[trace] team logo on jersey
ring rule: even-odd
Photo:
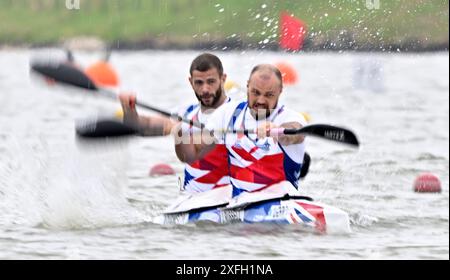
[[[241,143],[240,139],[236,140],[235,144],[233,146],[238,149],[242,149],[242,147],[240,143]]]
[[[266,139],[266,141],[262,144],[256,144],[258,143],[254,144],[257,145],[255,146],[265,151],[268,151],[270,149],[270,145],[268,139]]]

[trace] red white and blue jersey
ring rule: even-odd
[[[225,145],[228,155],[229,170],[230,182],[233,186],[233,197],[244,191],[251,192],[262,190],[274,184],[284,181],[289,181],[294,187],[298,188],[298,184],[305,148],[304,143],[288,145],[282,145],[275,141],[272,137],[268,137],[258,140],[256,134],[241,135],[232,133],[224,134],[216,134],[221,144]],[[251,114],[247,102],[235,103],[237,102],[231,102],[222,106],[214,112],[206,125],[207,129],[216,131],[249,129],[250,130],[256,130],[264,121],[268,121],[278,125],[290,122],[295,122],[305,125],[306,122],[300,114],[289,110],[282,105],[278,105],[267,119],[257,121]]]
[[[189,164],[185,164],[184,175],[184,180],[182,184],[182,189],[191,193],[202,192],[229,185],[229,181],[227,161],[227,153],[225,145],[218,145],[205,156],[201,159]],[[209,117],[212,113],[208,114],[201,111],[201,107],[199,103],[188,106],[185,110],[180,111],[179,115],[185,118],[203,123],[207,123]],[[195,132],[200,130],[187,124],[182,125],[183,134]],[[230,101],[229,97],[226,102]]]

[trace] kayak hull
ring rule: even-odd
[[[163,224],[182,224],[202,222],[209,222],[221,224],[234,223],[247,223],[251,224],[258,223],[291,224],[300,224],[313,229],[321,233],[346,233],[350,232],[350,223],[348,214],[342,210],[328,205],[316,202],[307,197],[286,197],[253,203],[244,207],[233,208],[221,207],[213,207],[193,210],[177,213],[166,213],[161,216],[159,221]]]

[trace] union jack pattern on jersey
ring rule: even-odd
[[[224,142],[228,152],[230,181],[233,186],[233,196],[239,195],[243,191],[253,192],[261,190],[281,181],[288,181],[297,188],[301,167],[301,162],[294,161],[285,151],[285,148],[270,137],[263,139],[253,139],[248,135],[238,135],[228,134],[224,136]],[[242,102],[236,107],[228,126],[229,130],[245,129],[245,117],[248,107],[247,102]],[[278,116],[284,112],[284,106],[279,106],[271,115],[269,121],[273,122]]]
[[[226,163],[227,154],[226,147],[222,144],[218,144],[214,149],[201,159],[189,164],[185,164],[184,176],[184,180],[182,188],[187,191],[194,193],[207,191],[216,188],[225,186],[229,184],[229,180],[227,162]],[[194,121],[199,121],[200,106],[199,104],[195,104],[188,107],[182,116],[187,119],[191,119]],[[191,125],[190,129],[191,131],[195,129]]]

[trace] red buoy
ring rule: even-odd
[[[441,183],[438,177],[433,174],[429,173],[426,173],[419,175],[416,179],[414,183],[414,191],[416,192],[435,193],[440,192],[442,191],[441,187]]]
[[[175,174],[175,172],[173,168],[170,165],[162,163],[161,164],[157,164],[152,167],[149,172],[150,176],[156,176],[167,175],[171,175]]]

